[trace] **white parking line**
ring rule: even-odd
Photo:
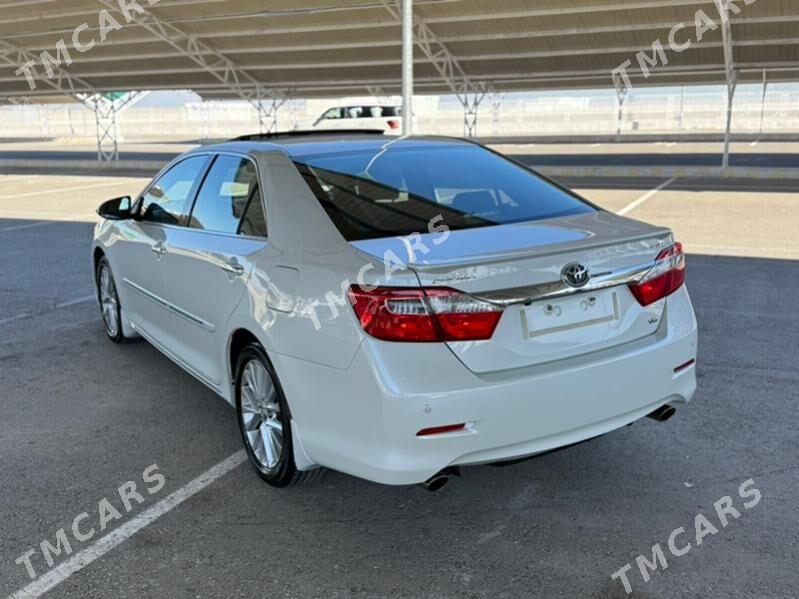
[[[96,294],[92,294],[86,296],[55,305],[55,309],[60,309],[88,302],[96,299]]]
[[[672,177],[654,189],[646,193],[617,212],[620,215],[624,215],[643,204],[657,193],[675,181],[678,177]]]
[[[131,181],[117,180],[118,181],[104,183],[65,188],[47,189],[10,196],[6,197],[0,197],[0,200],[9,199],[16,199],[56,193],[85,190],[106,187],[126,185],[131,183]]]
[[[95,300],[96,296],[93,294],[56,304],[52,309],[62,309]],[[35,316],[36,313],[32,312],[26,312],[0,320],[0,326]]]
[[[0,320],[0,326],[16,321],[25,319],[33,316],[33,313],[22,313],[24,314],[19,314],[11,317]]]
[[[16,186],[18,183],[30,181],[38,179],[42,177],[42,175],[21,175],[17,176],[5,175],[0,175],[0,188],[7,188]]]
[[[20,225],[2,228],[0,228],[0,233],[38,227],[53,224],[58,221],[41,221],[43,222],[38,222],[24,225]]]
[[[12,595],[7,599],[36,599],[110,551],[117,546],[229,472],[246,460],[245,450],[240,450],[196,478],[167,497],[144,511],[126,523],[120,526],[91,545],[77,553],[71,558],[29,584]]]
[[[729,252],[737,252],[741,256],[748,256],[750,252],[770,253],[773,257],[793,255],[799,256],[799,250],[783,247],[742,246],[723,245],[725,246],[691,243],[689,247],[688,251],[703,250],[716,252],[720,255],[725,255],[730,256]]]
[[[78,215],[70,214],[68,218],[57,218],[53,220],[41,220],[37,222],[23,225],[16,225],[4,228],[0,228],[0,233],[21,230],[49,225],[60,224],[80,224],[91,223],[97,219],[96,213],[87,213]],[[11,214],[0,211],[0,220],[5,219],[25,220],[30,218],[28,215],[16,213]],[[47,216],[51,217],[55,216],[60,217],[64,215],[56,213],[37,213],[34,217],[39,218]]]

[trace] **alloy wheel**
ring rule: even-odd
[[[100,268],[99,277],[99,287],[102,316],[108,335],[113,338],[117,336],[119,331],[119,303],[116,288],[110,270],[106,264],[102,264]]]
[[[241,401],[241,418],[246,441],[259,465],[266,471],[272,471],[278,464],[282,456],[284,442],[280,403],[276,386],[265,366],[257,360],[253,359],[246,364],[242,372],[240,385]]]

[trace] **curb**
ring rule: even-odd
[[[613,177],[636,178],[719,178],[742,179],[799,179],[799,169],[772,168],[730,167],[724,169],[717,167],[585,167],[570,167],[538,166],[532,165],[533,169],[547,176],[556,177]]]
[[[544,144],[579,144],[600,143],[609,145],[618,144],[655,143],[665,142],[688,143],[724,143],[724,133],[626,133],[620,136],[613,134],[538,135],[495,135],[477,136],[477,141],[484,144],[511,145]],[[729,141],[735,143],[743,143],[757,141],[761,143],[799,142],[799,134],[795,133],[732,133]]]
[[[94,170],[107,170],[110,174],[117,170],[160,170],[168,161],[153,160],[135,161],[119,161],[115,163],[101,163],[91,160],[34,160],[12,159],[2,159],[0,163],[0,168],[55,169]]]
[[[544,175],[554,177],[604,177],[635,178],[726,178],[771,180],[786,179],[790,180],[799,179],[799,169],[781,168],[729,167],[725,169],[717,167],[691,167],[687,166],[647,167],[567,166],[531,165],[533,169]],[[113,164],[101,163],[90,160],[27,160],[7,159],[0,161],[0,169],[39,169],[45,172],[57,169],[63,170],[105,172],[112,176],[122,172],[137,171],[157,173],[168,161],[155,160],[131,161],[123,160]]]

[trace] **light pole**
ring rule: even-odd
[[[403,135],[413,135],[413,55],[414,45],[413,22],[413,4],[412,0],[402,0],[402,93],[403,97],[402,104],[402,109]]]

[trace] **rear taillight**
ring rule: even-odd
[[[631,291],[642,306],[647,306],[671,294],[680,288],[685,280],[685,257],[681,243],[678,242],[660,253],[651,269],[637,282],[630,285]]]
[[[399,121],[395,120],[388,120],[387,124],[388,122],[389,129],[396,130],[400,128],[400,124]]]
[[[411,342],[469,341],[490,339],[502,314],[502,308],[475,298],[469,295],[450,288],[411,288],[379,287],[367,292],[356,285],[349,288],[348,295],[361,325],[368,334],[381,340]]]

